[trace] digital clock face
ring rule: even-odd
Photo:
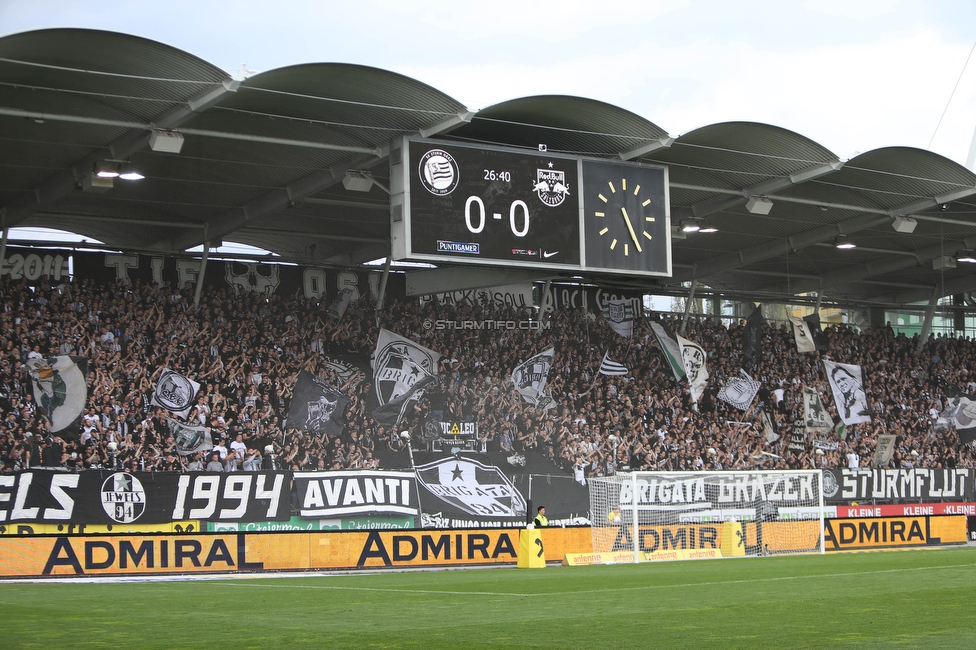
[[[580,268],[579,164],[576,158],[458,146],[441,142],[410,141],[406,165],[410,190],[409,206],[410,256],[416,259],[441,259],[472,263],[555,268]]]

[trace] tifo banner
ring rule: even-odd
[[[316,299],[326,308],[339,298],[351,304],[364,297],[373,302],[378,295],[381,276],[380,271],[339,270],[308,266],[275,265],[257,262],[221,262],[209,261],[204,274],[204,285],[207,290],[227,289],[236,295],[248,294],[293,296],[297,293],[307,299]],[[81,280],[92,279],[102,283],[117,281],[127,285],[138,280],[144,284],[169,285],[175,290],[194,286],[201,269],[201,260],[191,258],[125,254],[52,251],[51,268],[56,268],[58,258],[73,258],[74,278]],[[386,299],[405,298],[404,276],[390,273],[386,287]],[[8,263],[12,260],[8,247]]]
[[[50,280],[57,282],[65,281],[70,277],[69,261],[74,253],[64,250],[42,250],[31,248],[22,248],[7,246],[5,259],[0,261],[0,277],[7,276],[14,281],[25,280],[29,283],[36,281],[46,275]]]
[[[464,305],[492,310],[494,309],[511,308],[520,309],[533,307],[532,284],[526,283],[466,290],[461,290],[425,295],[420,297],[421,305],[433,301],[443,305]]]
[[[847,425],[871,422],[871,413],[863,387],[863,376],[861,367],[856,365],[836,363],[825,359],[823,362],[833,394],[835,405],[842,421]]]
[[[370,471],[329,471],[325,472],[298,472],[294,474],[294,485],[300,517],[313,518],[378,514],[395,514],[415,516],[420,513],[414,472]]]
[[[868,502],[926,501],[930,500],[975,501],[974,478],[976,471],[969,469],[892,469],[870,468],[850,469],[843,468],[824,470],[823,486],[825,502],[834,503],[855,501]]]
[[[512,482],[499,468],[474,458],[459,455],[446,457],[416,467],[418,481],[423,491],[423,527],[441,527],[440,523],[444,518],[464,521],[473,526],[497,527],[502,526],[521,526],[526,522],[527,506],[525,499]]]
[[[699,472],[687,471],[683,472],[655,472],[652,478],[638,478],[636,488],[638,505],[660,505],[664,508],[679,508],[684,511],[702,510],[720,508],[725,504],[749,502],[768,501],[778,506],[798,506],[819,500],[813,475],[766,474],[743,471],[723,475],[711,474],[707,477]],[[633,504],[635,487],[629,480],[620,483],[620,505]]]
[[[0,475],[0,524],[34,523],[53,524],[157,524],[183,520],[238,521],[260,521],[286,519],[290,516],[290,475],[284,472],[212,473],[113,472],[92,470],[74,474],[39,471],[28,471]]]
[[[540,289],[540,307],[543,312],[550,312],[556,310],[587,310],[595,312],[601,310],[604,303],[609,300],[629,300],[633,305],[633,312],[635,316],[641,314],[643,310],[643,296],[640,292],[624,291],[617,289],[607,289],[595,287],[583,287],[576,285],[561,285],[557,283],[551,283],[545,292],[545,285],[538,285]]]

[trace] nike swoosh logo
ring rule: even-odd
[[[560,251],[548,252],[544,251],[543,253],[543,257],[545,258],[549,258],[554,256],[558,254],[559,252]]]

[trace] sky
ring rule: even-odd
[[[976,41],[976,3],[971,0],[802,0],[640,1],[608,0],[419,2],[380,0],[262,0],[117,0],[107,3],[72,0],[0,0],[0,35],[53,27],[81,27],[128,33],[159,41],[200,57],[237,77],[242,65],[257,72],[309,62],[340,62],[367,65],[394,71],[425,82],[475,110],[514,98],[542,94],[575,95],[608,102],[643,116],[675,137],[709,124],[732,121],[761,122],[783,127],[822,144],[843,160],[879,147],[906,146],[928,149],[965,165],[976,131]]]

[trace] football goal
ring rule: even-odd
[[[667,472],[631,472],[589,479],[593,548],[594,553],[610,553],[616,562],[774,555],[800,553],[824,552],[822,472],[818,470],[785,470],[781,471]]]

